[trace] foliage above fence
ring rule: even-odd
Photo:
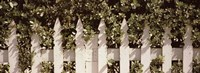
[[[19,65],[23,72],[27,67],[31,65],[31,59],[34,54],[30,51],[31,45],[31,36],[34,32],[40,36],[42,42],[39,44],[45,49],[53,49],[54,44],[53,43],[53,33],[54,33],[53,29],[56,18],[60,19],[62,27],[63,42],[62,44],[64,49],[75,49],[75,44],[74,39],[76,32],[75,28],[78,18],[83,22],[84,31],[84,39],[87,41],[97,33],[99,33],[98,28],[99,23],[101,19],[105,20],[106,27],[107,27],[106,31],[107,39],[107,46],[110,47],[119,48],[121,42],[120,38],[123,33],[120,29],[122,21],[124,18],[128,21],[129,45],[132,47],[141,47],[141,41],[140,39],[143,33],[144,26],[147,25],[151,28],[150,31],[150,37],[151,47],[163,47],[163,41],[164,27],[168,27],[171,28],[171,33],[170,37],[172,40],[172,47],[183,47],[184,36],[186,32],[186,25],[189,25],[193,27],[192,33],[193,47],[200,47],[200,4],[199,6],[200,1],[198,0],[188,1],[190,0],[33,0],[35,1],[29,0],[2,0],[0,3],[0,49],[8,49],[6,41],[8,37],[9,33],[8,25],[11,21],[15,21],[17,25],[16,25],[18,37],[19,59],[20,62]]]
[[[142,30],[144,29],[144,25],[149,25],[151,29],[150,30],[151,37],[150,38],[152,47],[160,47],[163,45],[162,41],[162,37],[164,33],[164,27],[168,27],[172,28],[171,32],[172,32],[171,36],[173,45],[175,47],[183,47],[183,40],[184,40],[183,36],[185,33],[185,26],[189,25],[193,26],[193,36],[192,40],[194,41],[193,46],[195,47],[199,47],[200,39],[197,37],[200,37],[200,29],[197,27],[200,27],[200,17],[199,19],[200,13],[200,7],[197,0],[192,1],[182,0],[181,1],[177,0],[128,0],[75,0],[71,1],[61,0],[51,0],[53,1],[45,0],[38,0],[34,1],[26,0],[6,0],[0,2],[0,6],[1,14],[0,12],[1,24],[1,36],[2,36],[0,40],[1,44],[1,48],[7,48],[5,43],[6,33],[8,29],[8,25],[13,19],[17,23],[19,27],[22,25],[25,26],[32,27],[33,29],[26,32],[25,34],[37,33],[41,36],[42,40],[41,46],[45,49],[52,49],[53,45],[53,36],[52,38],[53,30],[53,26],[57,17],[61,20],[61,24],[63,25],[63,29],[62,33],[64,37],[62,38],[66,40],[64,40],[63,47],[67,49],[74,49],[75,44],[74,41],[69,39],[74,38],[76,32],[75,29],[75,24],[80,17],[84,25],[84,36],[85,40],[89,40],[94,34],[98,33],[97,27],[101,19],[105,19],[108,32],[107,30],[108,39],[107,37],[109,47],[119,47],[120,43],[120,35],[122,34],[120,31],[120,24],[123,18],[125,18],[128,20],[129,30],[129,37],[130,45],[134,47],[140,47],[140,41],[138,41],[142,34]],[[19,28],[22,30],[26,30],[30,28]],[[20,36],[25,36],[24,34]]]

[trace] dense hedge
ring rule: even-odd
[[[0,2],[0,8],[1,10],[0,15],[1,31],[0,47],[5,50],[8,46],[5,44],[5,40],[8,36],[7,32],[8,28],[8,24],[13,20],[19,25],[18,31],[23,30],[27,30],[27,35],[31,35],[32,33],[36,33],[40,35],[43,40],[42,41],[41,46],[46,49],[52,49],[54,45],[53,44],[53,40],[52,36],[54,31],[53,32],[53,27],[55,22],[55,18],[59,18],[63,27],[62,33],[64,41],[63,42],[63,47],[67,49],[75,49],[75,44],[73,39],[76,33],[75,29],[78,18],[82,18],[81,19],[84,25],[84,37],[86,41],[90,39],[95,34],[99,32],[97,28],[101,19],[105,19],[107,28],[108,41],[107,45],[110,47],[120,47],[120,34],[121,36],[120,28],[120,24],[124,18],[128,21],[129,31],[128,29],[130,45],[132,47],[137,47],[141,46],[140,40],[138,41],[142,34],[142,29],[143,31],[145,25],[149,25],[151,29],[150,30],[151,38],[150,36],[151,43],[151,47],[162,47],[163,43],[162,44],[162,39],[164,32],[164,27],[168,27],[172,28],[171,32],[172,32],[171,38],[173,47],[183,47],[183,37],[185,33],[185,26],[190,24],[193,28],[193,38],[192,38],[194,47],[199,47],[200,41],[199,36],[200,38],[200,28],[199,30],[200,25],[199,14],[200,16],[199,10],[200,6],[198,4],[198,0],[189,1],[185,0],[142,0],[75,0],[71,1],[59,0],[37,0],[33,1],[29,0],[5,0]],[[28,30],[28,28],[24,28],[20,29],[21,25],[25,27],[32,27],[32,30]]]
[[[107,28],[106,33],[108,35],[107,39],[108,43],[107,42],[108,47],[120,47],[120,37],[122,33],[120,31],[120,24],[124,18],[128,21],[129,31],[128,29],[130,45],[132,47],[141,47],[141,41],[138,41],[142,34],[145,25],[151,26],[150,33],[151,37],[149,38],[151,43],[151,47],[162,47],[163,43],[163,39],[162,39],[164,32],[164,27],[168,27],[172,29],[171,31],[172,47],[184,47],[184,42],[183,44],[184,39],[183,37],[185,33],[186,25],[189,25],[193,27],[192,34],[193,45],[195,48],[200,47],[200,9],[199,0],[1,0],[0,3],[0,49],[7,49],[8,47],[6,43],[6,39],[8,38],[9,32],[8,26],[10,22],[14,20],[17,25],[18,43],[19,43],[18,47],[20,50],[19,58],[22,71],[27,69],[26,62],[30,67],[31,63],[31,59],[33,55],[30,51],[30,46],[31,48],[30,42],[31,38],[29,37],[34,33],[39,34],[42,40],[41,45],[44,49],[53,49],[54,43],[53,45],[53,40],[52,36],[54,32],[53,29],[56,18],[59,18],[63,27],[62,27],[63,43],[63,49],[75,49],[74,37],[76,32],[75,29],[77,21],[80,18],[83,23],[84,27],[84,39],[87,41],[97,33],[99,33],[98,29],[99,22],[101,19],[105,20]]]

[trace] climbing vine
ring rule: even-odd
[[[76,16],[74,2],[72,1],[61,1],[60,3],[60,7],[58,8],[62,8],[59,10],[63,10],[62,12],[65,17],[63,17],[65,18],[59,17],[63,19],[59,19],[61,20],[62,27],[63,25],[63,31],[62,29],[61,33],[63,36],[63,44],[62,42],[63,49],[70,49],[74,50],[75,48],[75,39],[74,39],[76,32],[75,28],[77,23],[78,17]]]
[[[19,55],[18,61],[19,59],[19,66],[22,72],[23,72],[27,69],[29,68],[27,67],[31,67],[32,63],[32,58],[34,54],[33,53],[32,51],[31,53],[31,39],[29,35],[30,35],[29,31],[31,30],[25,29],[23,28],[29,28],[31,27],[27,27],[22,23],[18,23],[17,26],[17,31],[19,35],[17,39],[18,43]],[[23,40],[24,39],[26,40]]]
[[[143,33],[143,30],[145,25],[143,25],[146,23],[145,20],[146,19],[145,15],[143,15],[131,14],[131,16],[129,20],[128,21],[129,30],[128,28],[129,37],[130,47],[135,47],[140,48],[141,44],[141,42],[139,40],[142,35],[141,33]],[[144,22],[144,24],[142,23]]]
[[[9,26],[10,21],[4,20],[0,20],[0,32],[1,30],[0,35],[1,39],[0,40],[0,49],[8,49],[8,44],[5,43],[9,41],[5,39],[8,39],[9,31],[9,30],[8,26],[9,28],[8,24]],[[2,19],[6,16],[1,15],[0,14],[0,19]],[[8,31],[5,31],[6,30]]]
[[[0,1],[0,32],[1,30],[0,35],[0,49],[8,49],[8,44],[5,43],[9,41],[5,39],[8,39],[9,33],[9,25],[11,22],[11,21],[8,16],[9,16],[9,13],[6,12],[10,12],[12,10],[12,6],[11,8],[5,1]]]
[[[200,39],[197,37],[200,37],[200,27],[199,29],[200,25],[199,22],[200,24],[199,16],[200,18],[200,13],[197,13],[200,11],[198,10],[195,11],[196,16],[194,20],[193,21],[193,26],[192,24],[193,30],[192,31],[193,37],[192,35],[193,45],[194,48],[199,48],[200,47],[199,43],[200,45]]]

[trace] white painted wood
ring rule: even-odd
[[[7,63],[8,63],[8,50],[0,50],[0,64]]]
[[[183,72],[186,73],[192,73],[192,69],[193,55],[193,48],[191,38],[192,33],[191,30],[192,32],[192,27],[188,25],[186,27],[186,33],[184,37],[185,41],[184,39],[184,44],[185,44],[183,48]]]
[[[167,27],[165,29],[165,33],[163,37],[164,38],[163,43],[164,43],[162,51],[162,55],[164,56],[164,61],[162,67],[164,73],[171,73],[172,61],[172,52],[171,39],[169,37],[171,29]]]
[[[9,36],[9,42],[8,46],[9,44],[8,53],[8,58],[10,67],[9,72],[12,73],[19,73],[20,71],[19,67],[18,66],[18,55],[19,49],[18,51],[17,44],[18,44],[17,41],[16,29],[16,25],[14,21],[13,20],[10,24],[11,34]]]
[[[112,59],[116,61],[120,61],[120,54],[119,56],[120,52],[119,51],[121,50],[113,48],[108,48],[107,51],[107,60],[108,60]]]
[[[105,30],[106,28],[104,20],[101,20],[99,25],[98,29],[100,32],[98,36],[98,45],[99,43],[98,50],[98,73],[107,73],[107,69],[108,71],[107,66],[107,47],[106,42],[107,44],[106,37],[107,37],[106,34]]]
[[[109,60],[110,59],[114,59],[115,61],[119,61],[120,60],[119,53],[119,49],[110,48],[109,47],[107,51],[108,51],[107,59]],[[141,49],[130,48],[129,59],[130,60],[141,60]],[[182,60],[183,52],[182,53],[182,48],[172,48],[172,60]],[[154,48],[152,49],[151,50],[151,56],[150,54],[151,58],[152,59],[153,59],[160,55],[162,55],[162,49],[160,48]],[[196,49],[195,50],[194,56],[200,56],[200,50]]]
[[[141,60],[141,50],[139,49],[134,48],[130,48],[129,53],[129,60]]]
[[[75,51],[73,50],[64,50],[64,61],[75,61]]]
[[[94,42],[93,45],[92,51],[93,51],[92,53],[93,57],[92,55],[92,60],[93,62],[98,62],[98,34],[95,34],[93,41]],[[98,66],[94,66],[97,67],[97,73],[98,71]],[[97,63],[97,64],[98,64],[99,63]]]
[[[41,63],[40,65],[41,61],[41,58],[40,47],[41,49],[40,44],[40,40],[38,35],[37,34],[33,34],[31,38],[31,42],[32,46],[31,47],[31,51],[35,53],[34,54],[32,61],[33,65],[32,63],[32,67],[31,70],[32,68],[31,73],[39,73],[41,68]]]
[[[86,73],[98,73],[98,65],[97,67],[98,63],[96,62],[86,62]]]
[[[54,57],[53,50],[45,49],[46,50],[41,50],[42,55],[41,53],[42,59],[42,61],[48,61],[53,62],[54,61]]]
[[[197,48],[193,48],[193,57],[200,57],[200,49],[199,51],[200,47],[199,49]]]
[[[119,61],[120,59],[119,51],[120,51],[119,49],[109,48],[107,50],[107,57],[108,61],[110,59],[116,60],[114,61]],[[183,60],[183,48],[172,48],[172,60]],[[41,50],[40,53],[41,51],[41,55],[42,61],[48,61],[53,62],[53,50]],[[141,53],[140,55],[141,50],[140,49],[130,48],[129,55],[129,60],[140,60],[141,57]],[[75,61],[75,51],[73,50],[63,50],[65,51],[64,53],[65,57],[64,55],[64,61]],[[151,59],[153,59],[160,55],[162,55],[162,49],[160,48],[154,48],[156,49],[151,49]],[[3,56],[3,64],[4,63],[8,62],[8,55],[7,57],[8,53],[8,50],[0,50],[1,54],[0,52],[0,56],[2,59]],[[193,56],[196,57],[200,57],[200,48],[194,48],[193,51]],[[95,60],[97,60],[97,58],[92,58]],[[2,60],[0,60],[1,62]],[[3,52],[3,55],[2,54]],[[67,55],[69,56],[66,56]]]
[[[4,63],[4,51],[2,49],[0,52],[0,64],[3,63]]]
[[[160,55],[162,55],[162,49],[160,48],[151,48],[151,55],[150,53],[151,57],[151,60],[156,58]]]
[[[119,61],[120,57],[119,56],[119,49],[109,48],[107,50],[108,53],[107,56],[108,61],[110,59],[115,59],[113,60]],[[172,48],[172,60],[182,60],[183,58],[183,48]],[[140,57],[141,59],[140,49],[130,48],[129,60],[141,60]],[[42,59],[45,61],[49,61],[53,62],[53,51],[51,50],[42,50]],[[65,61],[75,61],[75,51],[71,50],[64,52],[64,54],[69,56],[71,58],[66,57],[65,55],[64,60]],[[152,58],[156,58],[157,56],[162,55],[162,50],[161,48],[157,48],[155,49],[151,49],[151,56]],[[200,48],[195,48],[194,51],[193,56],[198,57],[200,57]],[[0,51],[5,51],[5,55],[6,53],[6,51],[8,50],[2,50]],[[5,62],[7,62],[6,60]],[[153,54],[154,53],[156,54]]]
[[[182,60],[183,58],[183,48],[172,48],[172,60]]]
[[[85,44],[86,50],[86,61],[95,61],[95,59],[94,58],[99,56],[95,55],[97,53],[97,49],[98,45],[97,41],[98,39],[96,34],[95,36],[94,36],[88,41],[87,42],[86,46]],[[96,53],[95,54],[95,52],[96,52]],[[97,61],[97,60],[96,59],[96,61]]]
[[[97,62],[89,61],[87,61],[86,64],[86,73],[98,73],[98,65],[97,67],[98,63]]]
[[[129,45],[128,37],[128,33],[127,32],[128,28],[127,23],[125,19],[124,18],[121,25],[122,37],[119,39],[121,39],[120,54],[120,73],[129,73],[129,46],[128,43]]]
[[[83,35],[83,25],[80,19],[79,19],[77,23],[76,30],[77,32],[75,36],[75,42],[76,46],[75,53],[75,58],[76,62],[75,60],[76,66],[76,73],[86,73],[86,69],[84,68],[86,68],[85,61],[86,60],[85,53],[85,45],[84,47],[85,42],[83,38],[82,39]]]
[[[143,67],[142,68],[144,73],[150,73],[150,64],[151,60],[150,51],[149,36],[150,38],[149,32],[149,28],[150,30],[149,26],[145,25],[145,26],[142,37],[141,38],[142,42],[141,51],[141,64],[143,64]]]
[[[97,45],[98,47],[97,41],[98,37],[97,39],[97,35],[94,35],[88,42],[87,40],[86,49],[86,73],[98,73],[97,59],[96,61],[95,58],[95,57],[99,57],[98,56],[94,54],[97,53]]]
[[[60,21],[57,17],[54,27],[54,31],[55,31],[53,36],[54,40],[54,50],[53,48],[54,52],[54,73],[61,73],[63,70],[63,53],[62,42],[61,27]]]

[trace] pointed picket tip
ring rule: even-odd
[[[59,18],[56,18],[56,21],[54,26],[54,30],[57,30],[61,28],[61,26]]]
[[[186,27],[186,32],[184,36],[184,39],[187,39],[187,37],[189,41],[191,38],[192,32],[191,34],[192,28],[192,26],[188,25]],[[187,41],[186,40],[186,42],[187,42]]]
[[[78,21],[76,27],[76,32],[77,32],[75,36],[75,39],[80,41],[79,38],[80,40],[83,35],[83,26],[81,20],[82,19],[78,19]]]
[[[101,19],[98,29],[100,31],[105,31],[106,27],[105,25],[105,21],[102,19]]]
[[[121,28],[123,31],[127,31],[128,29],[127,22],[125,18],[124,18],[121,24]]]
[[[80,18],[79,20],[78,18],[78,21],[76,27],[77,33],[79,29],[82,33],[81,29],[82,31],[83,29],[83,25]]]

